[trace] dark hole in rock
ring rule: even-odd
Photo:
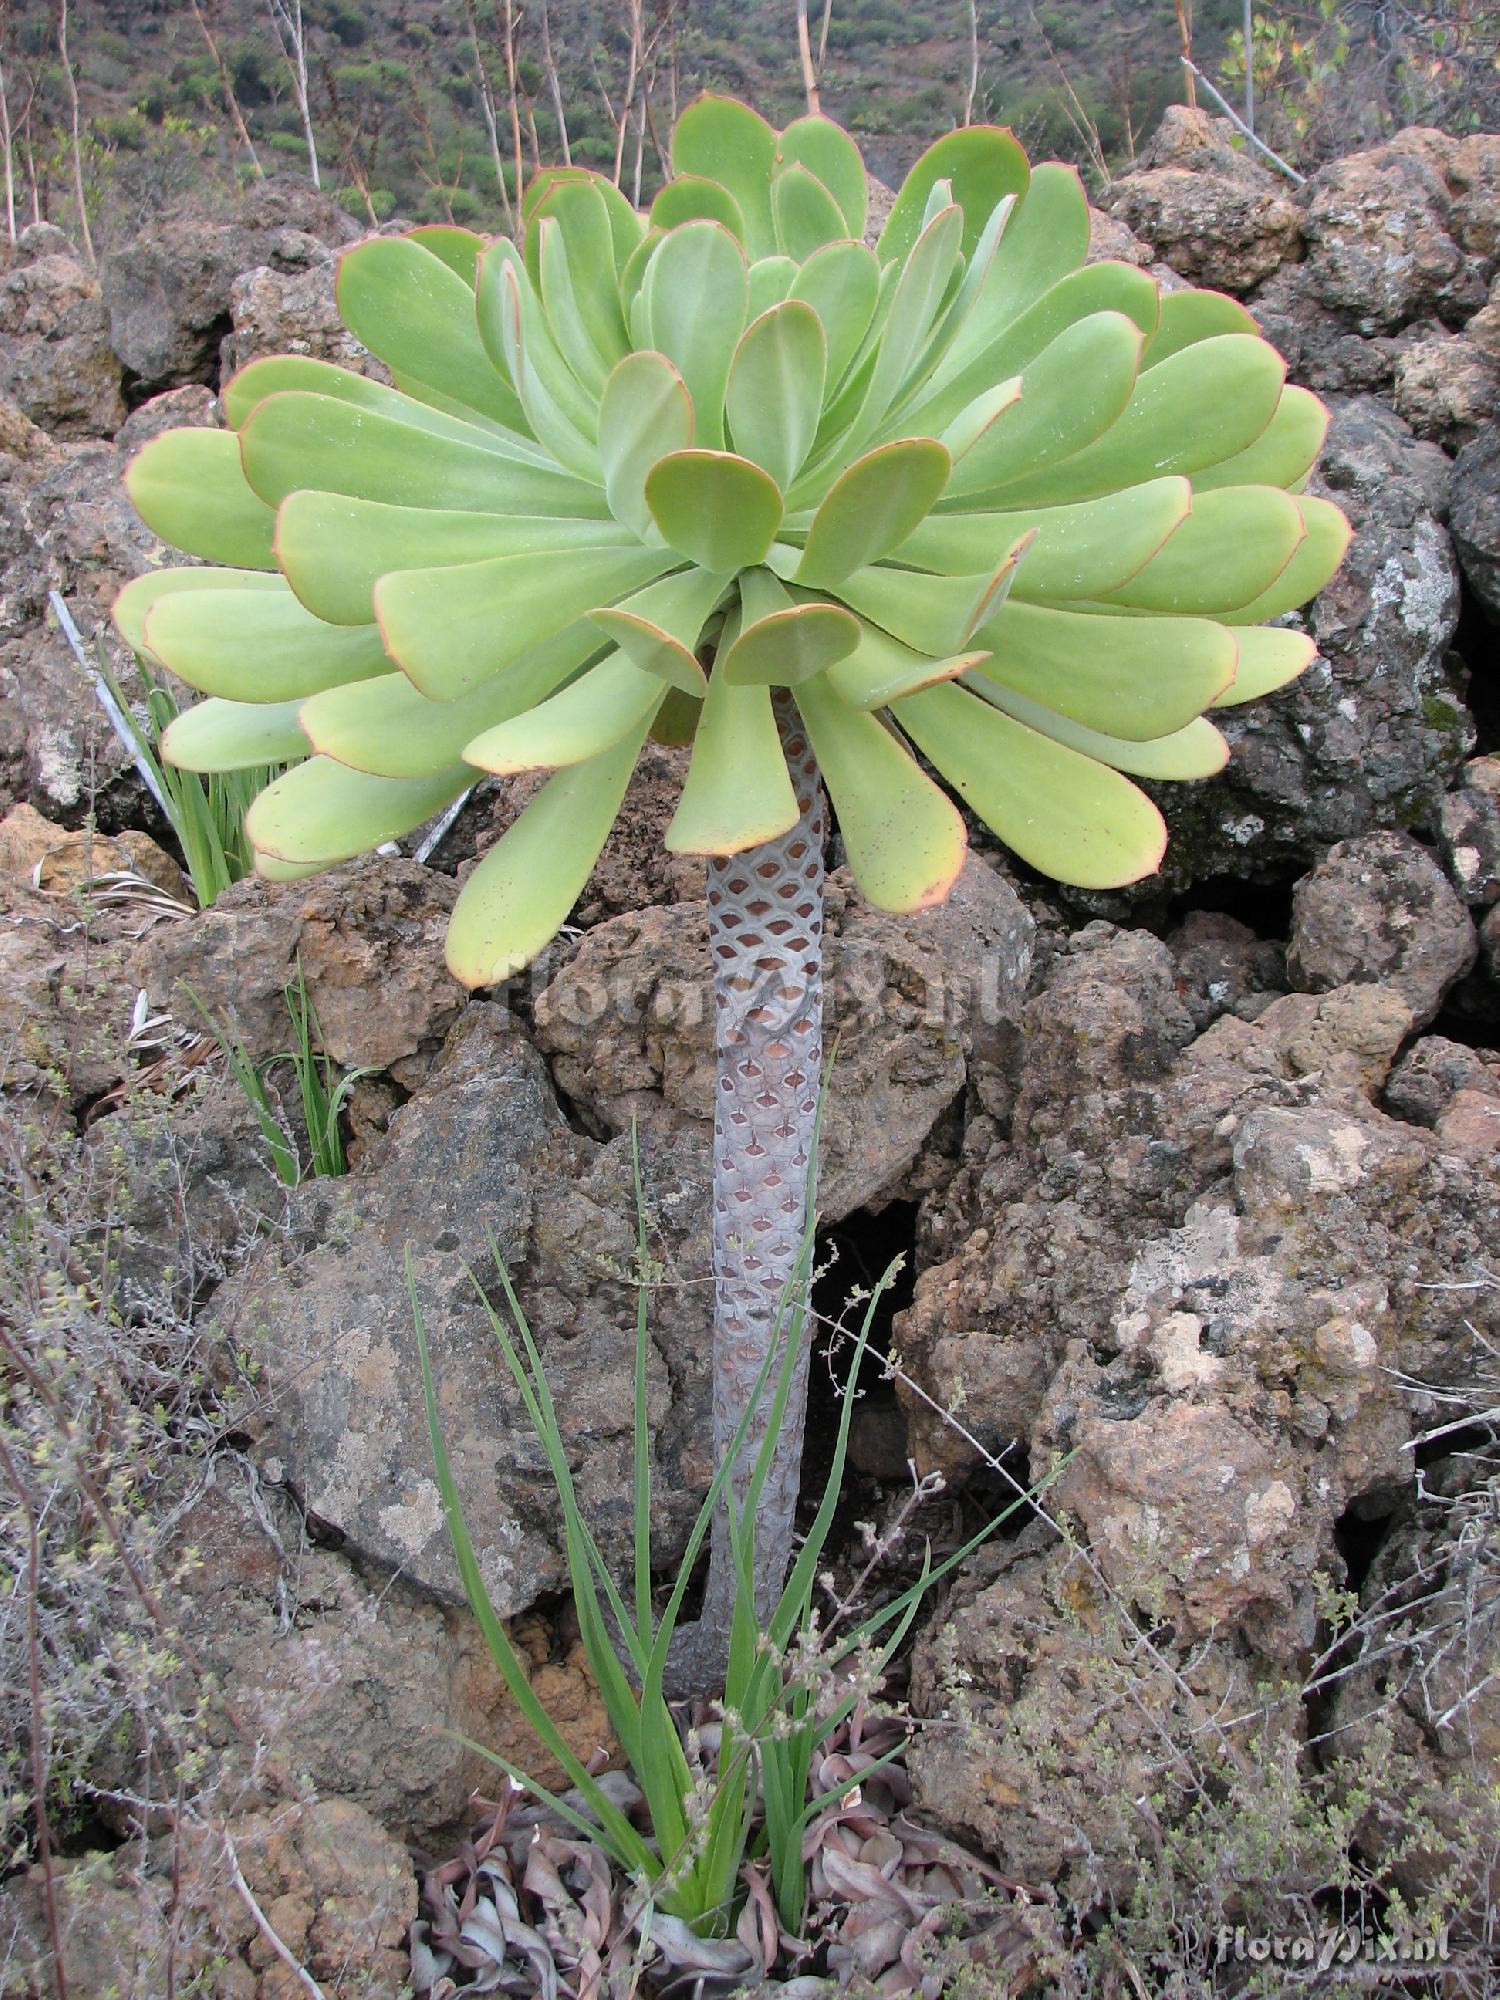
[[[1476,725],[1475,755],[1486,755],[1500,749],[1500,677],[1494,672],[1500,649],[1500,632],[1487,618],[1474,593],[1465,583],[1461,596],[1460,619],[1452,641],[1452,650],[1471,672],[1465,700]]]
[[[1215,875],[1200,880],[1169,904],[1165,929],[1170,931],[1193,912],[1227,915],[1246,925],[1260,938],[1282,940],[1290,936],[1293,886],[1299,870],[1280,879],[1250,882],[1233,875]]]
[[[1386,1538],[1397,1509],[1394,1497],[1384,1489],[1377,1492],[1355,1498],[1339,1518],[1334,1529],[1335,1542],[1346,1567],[1345,1587],[1353,1592],[1361,1589]]]
[[[892,1382],[884,1378],[881,1364],[889,1352],[893,1318],[910,1304],[915,1283],[916,1203],[896,1201],[878,1210],[859,1210],[818,1238],[813,1303],[818,1324],[811,1371],[802,1481],[804,1495],[816,1500],[826,1479],[840,1419],[842,1386],[847,1380],[857,1336],[869,1308],[867,1300],[850,1305],[852,1293],[871,1294],[892,1260],[900,1255],[905,1261],[874,1307],[868,1353],[860,1371],[859,1399],[851,1423],[849,1470],[885,1481],[906,1479],[905,1427]]]

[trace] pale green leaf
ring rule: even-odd
[[[464,882],[449,923],[447,951],[448,968],[463,985],[476,988],[499,983],[523,968],[552,940],[580,897],[611,829],[644,740],[644,726],[592,759],[556,772]]]
[[[1284,687],[1299,676],[1316,656],[1315,642],[1305,634],[1285,627],[1230,627],[1240,650],[1234,681],[1210,705],[1216,709],[1243,705]]]
[[[939,658],[962,650],[1009,579],[1015,564],[1011,557],[993,569],[969,576],[941,577],[879,565],[859,570],[837,584],[835,595],[863,617],[916,650]]]
[[[1192,781],[1216,775],[1228,761],[1229,751],[1224,737],[1201,716],[1171,733],[1144,741],[1116,737],[1088,728],[979,674],[968,684],[986,700],[1035,731],[1117,771],[1157,781]]]
[[[705,93],[681,113],[672,138],[672,166],[674,175],[696,175],[721,183],[733,196],[744,220],[744,241],[751,260],[773,254],[776,249],[770,199],[770,184],[776,156],[776,133],[750,107],[726,97]]]
[[[372,412],[411,427],[543,467],[549,464],[546,454],[528,434],[511,429],[468,409],[460,416],[441,408],[433,393],[416,382],[411,393],[315,357],[295,354],[266,357],[250,362],[233,376],[220,394],[227,421],[236,430],[242,429],[254,410],[269,397],[294,392],[323,396]]]
[[[373,591],[379,577],[400,569],[452,566],[499,556],[550,553],[561,555],[635,543],[629,530],[612,521],[533,515],[469,514],[399,506],[323,492],[296,492],[283,501],[276,517],[276,550],[282,569],[300,600],[319,617],[335,624],[362,624],[374,620]]]
[[[1207,619],[1108,616],[1010,601],[984,622],[974,639],[991,654],[978,673],[1091,728],[1137,740],[1166,735],[1202,711],[1231,684],[1238,658],[1234,639],[1224,627]]]
[[[1124,263],[1105,262],[1077,271],[1058,282],[1014,322],[997,330],[988,327],[982,312],[972,313],[914,402],[900,413],[902,422],[916,430],[938,435],[964,408],[993,385],[1029,368],[1046,348],[1076,324],[1101,312],[1122,313],[1148,337],[1158,322],[1158,287],[1146,272]]]
[[[834,243],[807,260],[793,280],[788,297],[810,303],[824,325],[828,351],[826,380],[830,389],[837,388],[870,329],[880,291],[880,266],[873,252],[858,242]]]
[[[548,554],[504,557],[446,568],[428,568],[385,575],[375,587],[376,610],[389,655],[430,699],[447,700],[469,691],[591,611],[643,586],[676,562],[670,551],[637,549],[578,552],[564,562]]]
[[[778,166],[797,162],[808,168],[831,194],[843,215],[843,235],[858,240],[864,235],[868,206],[868,179],[859,148],[846,131],[829,118],[814,113],[795,120],[782,131],[777,142],[776,159]]]
[[[888,705],[919,689],[958,676],[983,662],[988,654],[981,648],[937,658],[911,649],[877,627],[860,620],[860,641],[853,654],[829,668],[827,680],[842,701],[853,707],[870,710]]]
[[[506,670],[452,701],[434,702],[421,694],[404,673],[393,672],[317,694],[301,706],[300,725],[315,749],[341,763],[379,776],[420,778],[437,774],[462,759],[464,747],[477,733],[524,711],[548,695],[600,651],[599,635],[580,621],[527,653]]]
[[[302,868],[326,867],[375,848],[422,825],[475,781],[472,769],[461,764],[430,778],[407,780],[374,777],[316,755],[280,777],[258,795],[247,813],[244,830],[258,854]]]
[[[651,226],[666,231],[694,220],[710,220],[721,224],[743,245],[745,238],[744,218],[734,197],[720,182],[693,175],[679,175],[664,186],[653,201],[649,217]]]
[[[1120,313],[1095,314],[1064,331],[1028,366],[1023,376],[1021,400],[1001,410],[954,468],[945,503],[950,511],[979,505],[991,495],[1012,489],[1045,505],[1057,468],[1112,434],[1137,392],[1141,335],[1135,323]],[[1058,499],[1072,497],[1059,490]]]
[[[329,397],[295,392],[274,395],[255,406],[240,435],[246,479],[263,500],[275,507],[295,490],[312,489],[403,505],[468,512],[527,513],[603,519],[606,509],[604,490],[562,471],[518,461]]]
[[[693,442],[693,407],[682,377],[666,356],[646,350],[629,355],[616,365],[604,387],[599,414],[599,450],[609,508],[619,522],[639,538],[645,539],[653,526],[645,497],[645,477],[661,457]]]
[[[563,222],[571,245],[576,229],[580,235],[580,248],[589,252],[584,261],[592,262],[603,244],[575,219],[573,188],[589,187],[603,205],[611,234],[610,256],[601,259],[601,285],[611,265],[617,275],[622,272],[645,234],[645,225],[624,194],[604,174],[578,167],[552,167],[543,169],[528,182],[522,197],[522,223],[529,233],[532,222],[554,214]]]
[[[1147,343],[1141,364],[1144,372],[1178,351],[1201,340],[1229,333],[1257,335],[1260,329],[1250,312],[1236,300],[1214,291],[1188,289],[1162,294],[1157,328]]]
[[[475,232],[459,226],[444,224],[429,224],[419,226],[407,232],[408,237],[439,258],[473,290],[477,276],[478,259],[487,240]]]
[[[668,851],[682,853],[734,854],[757,846],[791,829],[800,815],[775,720],[769,688],[733,685],[717,672],[710,677],[695,736],[689,771],[678,807],[664,838]]]
[[[1166,828],[1154,804],[1124,776],[1016,721],[963,687],[948,684],[927,688],[896,705],[892,712],[923,753],[1006,846],[1045,876],[1083,889],[1119,888],[1155,871],[1166,848]]]
[[[1203,493],[1226,485],[1265,484],[1297,491],[1318,459],[1329,423],[1329,412],[1317,397],[1296,385],[1286,385],[1267,429],[1241,452],[1194,473],[1194,490]]]
[[[1077,170],[1054,162],[1035,166],[1008,219],[984,279],[981,311],[998,326],[1013,322],[1056,284],[1085,264],[1091,234],[1088,203]]]
[[[157,598],[145,618],[145,640],[151,654],[192,687],[233,701],[279,703],[390,669],[377,627],[332,626],[315,618],[290,594],[232,588],[218,591],[176,592]]]
[[[248,484],[242,468],[239,441],[233,433],[207,428],[183,428],[166,431],[148,442],[134,458],[125,475],[125,488],[138,514],[152,532],[175,547],[213,563],[243,568],[275,569],[276,561],[272,548],[275,514]]]
[[[481,261],[477,297],[478,324],[486,347],[513,380],[531,430],[553,459],[588,481],[600,477],[597,448],[597,395],[591,395],[568,367],[522,261],[503,237],[492,244]]]
[[[795,687],[851,654],[859,641],[860,623],[845,607],[819,602],[793,603],[768,572],[758,571],[741,578],[741,588],[745,598],[744,620],[739,634],[717,662],[714,672],[732,683]],[[763,596],[755,589],[754,579],[763,579],[770,591]]]
[[[727,574],[764,561],[782,518],[782,497],[774,480],[747,459],[721,451],[692,449],[674,452],[659,460],[646,477],[646,501],[659,531],[672,548],[714,574]]]
[[[1188,514],[1193,491],[1186,478],[1168,477],[1075,505],[991,513],[937,515],[920,525],[895,553],[895,560],[942,574],[971,574],[993,562],[1027,533],[1036,536],[1019,565],[1013,587],[1014,596],[1027,599],[1060,600],[1102,597],[1124,585],[1156,552]]]
[[[1341,564],[1353,533],[1345,516],[1333,503],[1311,496],[1301,496],[1296,500],[1306,534],[1277,580],[1260,596],[1234,610],[1236,624],[1256,624],[1302,607],[1329,583]]]
[[[695,567],[662,579],[613,606],[590,614],[593,625],[611,639],[641,671],[657,676],[688,696],[703,696],[705,676],[695,654],[705,625],[728,586],[728,579]]]
[[[945,488],[953,463],[945,447],[933,439],[913,438],[878,447],[855,461],[836,479],[814,516],[796,579],[800,583],[826,587],[838,584],[856,570],[875,563],[902,544],[929,513]]]
[[[779,250],[800,263],[827,244],[848,239],[848,230],[838,203],[816,175],[801,164],[791,164],[777,172],[772,181],[773,214]]]
[[[498,775],[575,765],[593,758],[630,736],[638,748],[643,730],[663,700],[666,690],[661,678],[640,670],[616,651],[551,698],[475,736],[463,747],[465,761]]]
[[[939,181],[951,182],[952,199],[963,211],[962,250],[971,255],[995,206],[1008,195],[1023,196],[1030,175],[1024,151],[1007,129],[973,125],[950,133],[933,145],[913,166],[885,223],[879,243],[879,257],[884,264],[907,256],[920,233],[929,195]]]
[[[1209,338],[1178,351],[1141,376],[1128,408],[1107,433],[1063,463],[1012,483],[1006,498],[1044,503],[1083,499],[1168,473],[1193,474],[1245,449],[1270,423],[1282,392],[1286,364],[1266,342],[1239,333]]]
[[[160,752],[164,761],[182,769],[204,773],[240,771],[293,762],[307,755],[311,745],[298,724],[298,701],[260,704],[209,698],[182,712],[168,725],[161,738]]]
[[[548,325],[558,350],[577,379],[595,397],[602,391],[607,372],[626,352],[626,342],[615,312],[614,322],[597,325],[587,316],[574,284],[568,249],[558,221],[549,217],[538,224],[541,299]]]
[[[1195,495],[1188,517],[1153,558],[1111,596],[1120,605],[1158,612],[1211,615],[1227,614],[1261,596],[1283,572],[1304,535],[1301,513],[1294,498],[1272,487],[1250,485]]]
[[[835,809],[841,838],[861,894],[877,908],[905,913],[942,903],[962,867],[968,842],[961,814],[919,767],[902,743],[875,716],[844,704],[826,680],[815,680],[798,689],[797,704]]]
[[[520,408],[512,383],[498,373],[481,340],[476,322],[474,287],[432,252],[410,237],[373,237],[342,254],[335,289],[340,316],[357,339],[395,371],[424,384],[514,429],[520,421]]]
[[[582,180],[557,183],[538,206],[528,226],[528,250],[537,253],[533,282],[546,291],[538,231],[543,222],[553,222],[566,248],[569,277],[579,312],[607,362],[619,359],[627,348],[626,325],[620,300],[616,256],[622,238],[615,234],[621,209],[630,226],[629,243],[632,248],[640,239],[641,225],[609,181],[592,175]]]
[[[734,450],[764,469],[784,493],[798,473],[816,434],[824,390],[827,353],[826,335],[817,312],[805,302],[785,301],[751,322],[738,344],[728,379],[725,408]]]
[[[666,355],[679,370],[691,396],[695,418],[695,437],[704,447],[717,448],[722,444],[726,384],[734,353],[746,325],[748,282],[744,250],[722,225],[709,221],[688,223],[666,235],[650,260],[640,297],[650,334],[650,345]]]
[[[787,298],[797,277],[799,268],[790,258],[776,256],[761,259],[750,266],[747,317],[750,324]]]
[[[236,591],[258,589],[275,595],[288,596],[288,587],[282,576],[274,572],[200,567],[177,567],[148,572],[128,583],[115,599],[111,612],[112,620],[124,643],[138,656],[153,659],[145,637],[145,620],[154,606],[166,596],[181,593]]]

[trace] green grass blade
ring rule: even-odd
[[[295,1144],[277,1118],[266,1088],[264,1074],[251,1060],[242,1040],[227,1023],[222,1023],[213,1016],[196,993],[187,988],[189,999],[218,1045],[242,1093],[251,1107],[271,1156],[274,1168],[285,1186],[296,1187],[303,1179]]]
[[[647,1407],[647,1374],[649,1301],[647,1287],[648,1237],[637,1124],[633,1118],[631,1128],[632,1167],[637,1217],[637,1314],[633,1388],[634,1400],[634,1526],[636,1631],[644,1644],[652,1630],[651,1573],[651,1463]]]
[[[564,1770],[591,1807],[615,1856],[628,1868],[654,1880],[660,1865],[636,1830],[602,1790],[556,1728],[536,1694],[490,1601],[468,1531],[442,1434],[428,1343],[408,1248],[406,1264],[407,1283],[418,1348],[424,1402],[435,1473],[456,1562],[469,1604],[492,1656],[519,1711],[543,1747]]]
[[[561,1438],[561,1433],[538,1351],[498,1247],[490,1241],[505,1298],[525,1351],[525,1361],[472,1271],[471,1278],[545,1454],[563,1512],[565,1551],[582,1641],[613,1728],[627,1759],[635,1766],[641,1756],[640,1719],[635,1696],[614,1652],[599,1604],[589,1536],[581,1514]]]

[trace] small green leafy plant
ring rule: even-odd
[[[279,1178],[292,1188],[311,1178],[343,1176],[348,1167],[339,1122],[355,1083],[369,1071],[357,1068],[340,1078],[333,1060],[316,1045],[319,1038],[318,1024],[299,961],[294,978],[282,989],[294,1037],[292,1049],[257,1064],[231,1024],[217,1020],[195,997],[195,1005],[223,1052],[231,1072],[254,1111]],[[304,1169],[295,1140],[283,1124],[267,1084],[271,1071],[289,1063],[296,1079],[308,1145],[308,1166]]]
[[[638,1888],[643,1932],[653,1914],[685,1923],[702,1935],[726,1935],[733,1927],[744,1862],[764,1859],[780,1920],[795,1935],[805,1916],[804,1829],[824,1800],[808,1803],[809,1770],[819,1748],[879,1684],[926,1591],[1000,1524],[995,1521],[934,1569],[925,1558],[917,1582],[838,1638],[820,1641],[813,1600],[842,1482],[855,1395],[876,1309],[893,1273],[885,1273],[865,1305],[824,1490],[778,1603],[763,1631],[754,1606],[754,1519],[792,1387],[813,1241],[808,1228],[800,1270],[782,1297],[781,1338],[762,1370],[750,1411],[705,1497],[659,1616],[653,1603],[650,1450],[647,1422],[648,1293],[646,1230],[637,1163],[639,1275],[635,1357],[632,1602],[627,1603],[582,1515],[538,1348],[498,1248],[494,1255],[510,1328],[474,1279],[505,1361],[548,1459],[563,1515],[565,1549],[580,1635],[618,1744],[641,1789],[650,1832],[642,1832],[567,1743],[534,1691],[487,1593],[445,1448],[425,1327],[408,1259],[408,1277],[436,1475],[461,1579],[485,1640],[526,1723],[575,1788],[561,1798],[497,1755],[472,1745],[606,1854]],[[706,1793],[693,1773],[663,1684],[691,1574],[717,1507],[728,1496],[737,1577],[716,1776]],[[743,1507],[734,1505],[729,1468],[767,1396],[768,1420]]]
[[[130,733],[141,762],[155,778],[171,829],[178,842],[199,908],[208,908],[228,886],[253,872],[254,854],[243,823],[256,794],[289,767],[280,762],[240,770],[201,773],[180,767],[162,756],[162,738],[183,710],[174,693],[142,657],[136,665],[146,691],[144,719],[138,715],[127,700],[100,649],[99,670]]]

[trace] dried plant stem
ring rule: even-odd
[[[1305,185],[1305,177],[1259,138],[1245,123],[1207,77],[1187,56],[1182,57],[1184,66],[1203,87],[1221,111],[1250,143],[1297,186]]]
[[[0,1459],[25,1519],[28,1542],[26,1618],[30,1697],[29,1742],[36,1837],[43,1877],[44,1899],[56,2000],[68,2000],[53,1864],[52,1844],[46,1800],[47,1770],[42,1735],[42,1690],[37,1609],[41,1580],[40,1530],[37,1517],[9,1447],[0,1430]]]
[[[289,1970],[311,2000],[326,2000],[323,1989],[291,1951],[265,1914],[242,1872],[233,1840],[227,1829],[219,1829],[222,1849],[232,1885],[273,1953]]]
[[[541,0],[540,16],[542,63],[558,124],[559,139],[564,165],[572,165],[568,130],[557,66],[554,58],[551,37],[549,0]]]
[[[817,75],[812,56],[809,33],[807,0],[796,0],[796,22],[798,46],[808,113],[817,114],[821,111]]]
[[[253,170],[257,177],[264,178],[264,172],[244,120],[230,73],[208,19],[199,0],[189,0],[190,9],[197,23],[216,69],[224,102],[237,138],[247,151]]]
[[[56,38],[70,110],[70,131],[74,189],[79,234],[88,267],[91,272],[98,268],[88,220],[83,177],[81,115],[76,73],[69,55],[67,36],[68,0],[57,0],[55,22]]]

